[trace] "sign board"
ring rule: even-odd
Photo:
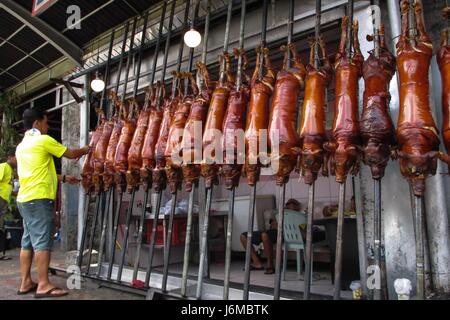
[[[58,1],[56,0],[33,0],[32,15],[32,16],[36,16],[40,14]]]

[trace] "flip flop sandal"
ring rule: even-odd
[[[44,293],[39,293],[41,294],[36,293],[34,296],[34,298],[38,299],[41,298],[55,298],[64,296],[68,295],[68,292],[60,293],[58,294],[54,293],[56,294],[52,293],[57,290],[62,290],[61,288],[55,287],[51,289]]]
[[[8,260],[12,260],[12,258],[7,256],[2,256],[1,255],[0,260],[4,261]]]
[[[17,291],[17,295],[25,295],[29,293],[34,292],[37,290],[38,286],[38,284],[36,284],[29,289],[25,291],[21,291],[19,290]]]

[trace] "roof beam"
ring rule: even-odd
[[[66,37],[46,23],[37,17],[32,17],[30,13],[23,7],[11,0],[2,0],[0,3],[0,7],[7,11],[10,14],[30,28],[53,46],[65,56],[73,61],[77,65],[82,66],[82,57],[83,51],[75,44]]]

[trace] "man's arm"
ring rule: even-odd
[[[89,146],[85,146],[85,147],[79,149],[75,149],[67,148],[68,149],[64,152],[63,157],[65,157],[69,159],[77,159],[86,154],[89,152]]]

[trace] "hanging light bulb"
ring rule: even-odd
[[[105,88],[105,83],[99,76],[98,70],[97,72],[96,70],[95,77],[91,82],[91,89],[95,92],[102,92]]]
[[[194,48],[198,46],[201,42],[201,40],[202,38],[200,33],[192,27],[191,28],[191,29],[185,33],[184,37],[184,41],[187,46],[191,48]]]

